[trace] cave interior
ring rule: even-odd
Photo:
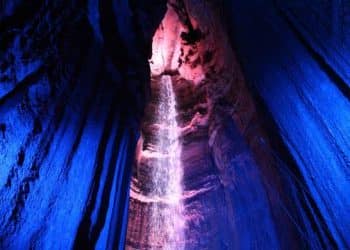
[[[195,250],[350,249],[350,2],[345,0],[83,0],[0,1],[0,249],[9,250],[42,249]]]

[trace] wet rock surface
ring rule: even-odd
[[[287,228],[289,223],[284,214],[274,214],[275,201],[268,196],[276,196],[269,191],[284,193],[277,173],[272,167],[275,160],[266,150],[269,146],[268,138],[263,131],[251,94],[247,87],[239,65],[226,36],[224,27],[219,16],[220,8],[211,2],[184,1],[182,5],[175,1],[168,6],[168,11],[153,39],[153,56],[150,62],[152,75],[150,103],[146,107],[142,125],[142,133],[136,157],[131,186],[130,209],[126,249],[162,249],[149,241],[149,218],[152,206],[148,199],[148,191],[153,188],[149,183],[152,177],[150,173],[157,156],[148,157],[147,151],[153,148],[155,137],[160,128],[155,124],[155,120],[162,74],[170,74],[177,102],[178,122],[181,133],[180,139],[183,174],[183,188],[185,249],[278,249],[279,241],[274,220],[284,221]],[[188,42],[181,34],[189,32],[188,23],[190,19],[192,30],[198,30],[202,35],[192,42]],[[285,233],[286,237],[295,238],[293,229]],[[267,144],[264,149],[256,143],[257,139]],[[267,179],[273,183],[268,187],[264,184]],[[180,8],[184,8],[188,15],[184,15]]]

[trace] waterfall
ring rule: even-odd
[[[183,193],[182,182],[183,171],[181,164],[181,146],[179,142],[179,131],[177,121],[176,101],[173,89],[171,77],[167,75],[161,76],[159,100],[156,122],[158,127],[155,135],[156,137],[155,149],[158,155],[152,167],[152,180],[153,186],[151,194],[154,200],[150,213],[150,224],[151,238],[149,242],[153,249],[176,250],[184,249],[183,242],[183,231],[184,225],[183,210],[183,206],[181,198]]]

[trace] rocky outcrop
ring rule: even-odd
[[[159,78],[164,74],[171,75],[177,101],[178,121],[181,132],[183,179],[184,191],[183,195],[185,226],[185,249],[277,249],[280,245],[279,239],[284,237],[290,240],[298,238],[287,215],[274,210],[282,197],[286,197],[276,166],[267,137],[263,131],[252,96],[247,86],[236,58],[230,46],[220,14],[221,8],[212,1],[169,1],[167,13],[153,39],[153,55],[150,61],[152,77],[152,99],[146,108],[142,129],[142,138],[139,142],[141,149],[137,152],[131,186],[130,209],[126,249],[158,249],[148,234],[150,212],[152,204],[148,200],[148,192],[152,187],[150,183],[152,163],[147,152],[151,150],[155,140],[154,136],[159,128],[154,124],[159,95]],[[279,223],[283,223],[288,231],[277,231]]]

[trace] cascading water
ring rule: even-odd
[[[183,214],[183,205],[181,199],[183,194],[182,181],[183,172],[180,159],[181,153],[181,149],[179,141],[179,129],[176,119],[177,115],[176,106],[176,101],[173,89],[171,77],[167,75],[161,76],[159,101],[156,121],[158,128],[155,135],[156,137],[155,150],[159,155],[152,168],[152,181],[153,187],[150,194],[154,201],[151,207],[150,216],[150,229],[153,239],[148,239],[152,249],[177,250],[184,249],[183,242],[184,241],[183,234],[184,221]]]

